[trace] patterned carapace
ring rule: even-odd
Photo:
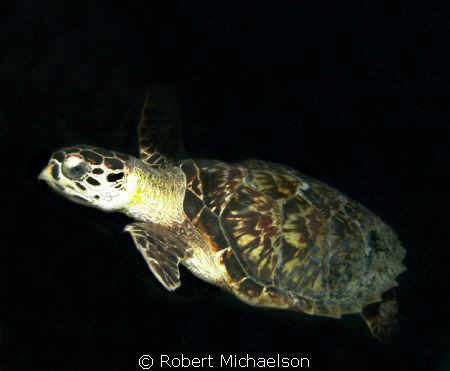
[[[354,201],[344,196],[333,188],[284,166],[260,161],[249,161],[234,165],[230,165],[216,161],[198,161],[186,160],[180,165],[187,177],[187,188],[184,203],[185,213],[214,252],[221,251],[221,261],[230,276],[226,283],[247,302],[258,305],[284,307],[312,314],[338,317],[342,314],[361,312],[366,305],[381,300],[381,294],[396,285],[395,277],[405,269],[401,263],[405,253],[392,230],[375,215]]]

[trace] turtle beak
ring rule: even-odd
[[[43,180],[47,182],[50,182],[52,179],[50,166],[48,164],[41,172],[38,176],[38,180]]]

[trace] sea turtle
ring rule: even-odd
[[[310,314],[340,318],[341,314],[361,313],[374,336],[380,338],[389,333],[397,313],[397,303],[391,289],[397,285],[395,279],[405,268],[402,263],[405,252],[392,229],[372,212],[330,186],[283,165],[255,160],[231,164],[214,160],[174,160],[166,156],[181,149],[174,130],[176,118],[168,90],[152,89],[147,95],[138,129],[140,150],[140,159],[125,154],[88,145],[78,145],[64,148],[54,153],[39,177],[47,182],[51,188],[74,201],[106,211],[120,211],[136,220],[125,227],[153,273],[162,285],[171,292],[180,286],[179,263],[203,280],[226,289],[248,304],[267,307],[285,308]]]

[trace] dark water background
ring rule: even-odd
[[[195,357],[214,357],[213,367],[219,368],[219,355],[262,357],[308,357],[311,369],[383,370],[394,369],[450,370],[449,275],[448,269],[449,193],[449,6],[379,1],[364,5],[357,1],[289,6],[235,2],[155,2],[104,6],[86,2],[35,2],[26,0],[0,6],[0,37],[2,185],[1,204],[3,235],[0,252],[0,370],[138,370],[138,358],[143,354]],[[253,308],[182,270],[182,287],[170,295],[158,284],[122,227],[130,221],[124,216],[82,207],[55,195],[35,179],[53,151],[68,144],[88,143],[137,155],[136,126],[147,84],[156,81],[171,83],[181,87],[183,139],[188,152],[197,158],[216,158],[229,161],[257,158],[286,164],[326,182],[370,208],[395,229],[407,250],[406,271],[399,279],[399,326],[388,345],[373,340],[359,315],[336,320],[283,311]]]

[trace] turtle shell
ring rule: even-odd
[[[286,308],[324,316],[338,317],[342,314],[360,312],[364,306],[381,300],[381,294],[396,285],[395,278],[405,269],[402,263],[405,253],[393,231],[375,214],[330,186],[302,174],[288,167],[261,161],[248,161],[233,165],[217,161],[198,161],[186,160],[180,166],[187,178],[187,186],[184,204],[185,213],[226,271],[225,287],[249,304]]]

